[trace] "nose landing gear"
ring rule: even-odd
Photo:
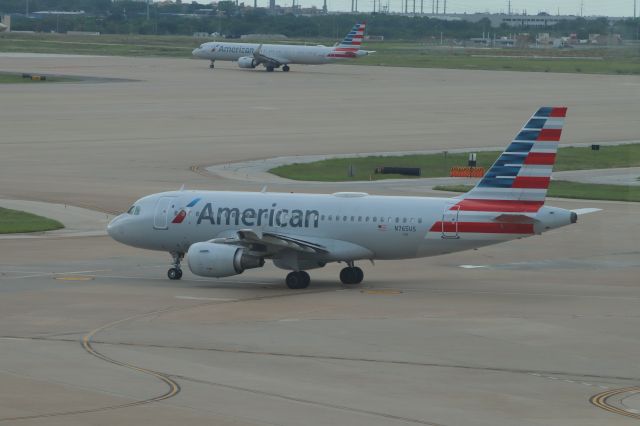
[[[171,255],[173,259],[173,267],[167,271],[167,275],[170,280],[180,280],[183,274],[182,270],[180,266],[181,261],[184,257],[184,253],[178,253],[172,252]]]

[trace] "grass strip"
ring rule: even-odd
[[[640,186],[630,186],[603,184],[593,184],[554,180],[551,183],[547,195],[550,197],[580,199],[601,200],[635,202],[640,202]],[[439,185],[432,189],[437,190],[455,192],[467,192],[474,186],[466,185]]]
[[[558,49],[490,49],[441,47],[417,42],[385,42],[366,42],[364,49],[375,50],[375,54],[352,61],[342,62],[351,65],[394,66],[403,67],[493,70],[602,74],[640,75],[640,58],[633,47],[591,48],[566,50]],[[186,36],[110,35],[90,36],[55,34],[21,34],[5,33],[0,38],[0,52],[64,53],[68,54],[171,57],[190,58],[192,49],[203,42],[213,41],[209,38],[202,39]],[[284,43],[297,44],[322,44],[330,46],[337,40],[319,39],[300,40],[290,39]],[[224,40],[236,42],[241,40]]]
[[[344,181],[373,180],[409,178],[416,178],[400,175],[389,175],[375,174],[374,170],[380,166],[418,167],[422,168],[422,178],[439,177],[449,176],[450,168],[454,166],[467,166],[468,153],[433,154],[412,155],[388,157],[376,156],[331,159],[308,163],[296,163],[273,168],[270,172],[284,178],[305,181],[327,181],[331,182]],[[601,146],[599,151],[594,151],[589,147],[567,147],[559,149],[554,171],[585,170],[640,166],[640,144],[625,144],[627,145]],[[501,153],[497,151],[482,151],[477,153],[477,167],[489,168]],[[350,165],[354,173],[352,177],[347,176]]]
[[[22,211],[8,209],[0,207],[0,234],[39,232],[60,229],[64,227],[63,224],[55,220],[29,213]]]

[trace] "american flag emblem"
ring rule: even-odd
[[[383,224],[379,224],[378,226],[378,230],[382,231],[386,231],[387,229],[387,225]]]

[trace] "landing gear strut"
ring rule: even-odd
[[[304,271],[295,271],[289,273],[286,278],[286,283],[288,288],[293,289],[303,289],[308,287],[310,282],[310,277],[308,273]]]
[[[348,267],[342,269],[340,273],[340,279],[343,284],[358,284],[362,282],[364,277],[364,274],[361,268],[354,266],[353,262],[348,262]]]
[[[212,69],[214,68],[214,60],[211,60],[210,63],[209,68]]]
[[[170,254],[173,258],[173,262],[172,265],[174,266],[167,271],[167,275],[170,280],[180,280],[183,274],[180,265],[181,261],[184,257],[184,253],[176,253],[174,252]]]

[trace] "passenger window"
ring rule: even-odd
[[[410,223],[414,223],[415,219],[416,218],[410,218]]]
[[[373,222],[377,222],[377,217],[374,216],[372,219]]]
[[[396,223],[399,223],[399,217],[396,217],[395,220]]]
[[[325,219],[325,215],[321,215],[321,220],[324,221]]]
[[[380,219],[380,222],[384,222],[384,218],[382,216]]]
[[[328,218],[329,221],[333,220],[332,219],[332,215],[329,215]]]
[[[405,218],[407,217],[403,218],[403,223],[406,223],[407,222],[407,218]]]
[[[365,219],[366,222],[369,222],[369,218],[368,215]]]
[[[343,216],[343,221],[347,222],[345,221],[347,221],[347,216]]]
[[[351,216],[351,221],[354,222],[355,221],[355,217],[353,216]]]
[[[418,218],[418,223],[422,223],[422,218]]]

